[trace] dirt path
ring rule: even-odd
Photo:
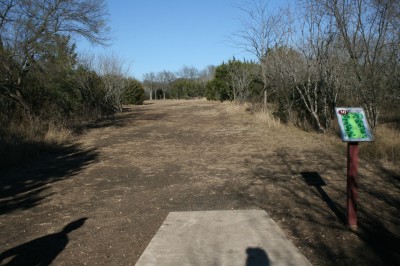
[[[129,108],[115,119],[94,125],[91,129],[80,135],[77,143],[69,147],[44,153],[40,160],[0,174],[0,265],[37,261],[46,264],[52,261],[54,265],[134,265],[165,218],[170,211],[245,209],[264,209],[269,213],[306,257],[315,265],[334,265],[347,264],[362,265],[395,264],[400,262],[399,250],[400,246],[400,175],[398,169],[384,165],[363,161],[360,171],[360,230],[356,233],[349,232],[343,224],[345,205],[345,145],[332,145],[332,139],[285,128],[268,129],[256,124],[251,114],[232,111],[226,104],[202,101],[157,101]]]

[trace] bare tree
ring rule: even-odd
[[[333,20],[329,16],[324,10],[318,8],[314,1],[302,1],[303,12],[300,15],[301,19],[298,24],[300,34],[293,34],[289,31],[284,31],[279,45],[270,49],[264,59],[263,64],[267,79],[266,79],[269,89],[277,93],[281,110],[279,111],[287,114],[283,115],[283,121],[288,121],[292,116],[291,110],[295,104],[301,104],[303,110],[312,117],[312,122],[320,131],[325,132],[329,127],[340,91],[343,86],[339,81],[339,76],[343,73],[340,62],[340,53],[337,52],[338,44],[337,36]]]
[[[236,61],[232,61],[228,66],[228,75],[233,92],[233,100],[241,104],[246,100],[251,93],[253,88],[251,85],[257,75],[258,67],[254,64],[249,63],[245,62]]]
[[[117,111],[122,111],[123,96],[127,87],[127,80],[129,68],[125,66],[125,63],[123,59],[115,54],[109,54],[107,55],[103,55],[98,58],[98,62],[97,71],[101,76],[103,80],[105,93],[105,101],[110,103],[114,106]]]
[[[171,87],[172,82],[175,80],[175,74],[169,71],[163,70],[156,75],[156,79],[163,93],[163,98],[165,101],[166,97],[166,93]]]
[[[323,133],[329,129],[337,101],[341,100],[348,104],[363,106],[373,128],[377,126],[381,108],[389,101],[396,102],[400,97],[399,83],[400,77],[400,2],[395,0],[299,0],[298,10],[302,11],[299,23],[294,23],[289,9],[282,9],[276,12],[270,11],[267,0],[252,0],[252,6],[240,8],[246,16],[242,21],[242,29],[232,36],[235,45],[255,55],[259,61],[264,89],[264,104],[271,94],[278,92],[280,101],[289,109],[296,103],[297,111],[308,114],[311,122]],[[294,27],[300,27],[296,34],[292,34]]]
[[[238,7],[245,14],[245,18],[241,20],[242,29],[240,30],[232,36],[231,41],[234,45],[256,56],[260,64],[261,75],[264,86],[264,105],[266,106],[269,96],[275,92],[268,88],[268,75],[266,63],[266,60],[268,53],[273,47],[280,46],[291,30],[290,26],[292,25],[289,9],[281,10],[275,13],[271,12],[268,1],[258,0],[253,0],[251,7]]]
[[[301,32],[301,36],[297,43],[297,47],[302,55],[303,61],[303,66],[299,65],[295,65],[298,69],[295,70],[289,66],[293,83],[306,109],[311,115],[320,131],[325,132],[329,129],[334,110],[341,87],[339,80],[340,66],[340,60],[338,50],[337,52],[338,45],[334,22],[329,16],[325,10],[318,8],[317,4],[312,1],[304,1],[304,18]]]
[[[206,68],[201,71],[200,71],[199,75],[199,79],[203,81],[202,82],[206,83],[208,81],[212,80],[215,76],[215,71],[216,67],[213,65],[208,65]]]
[[[1,62],[0,69],[0,94],[14,102],[18,103],[24,110],[29,111],[25,98],[26,97],[24,88],[30,84],[25,84],[26,77],[32,68],[40,68],[40,59],[43,54],[48,53],[49,47],[55,46],[60,36],[69,37],[84,37],[93,43],[104,44],[108,41],[106,24],[107,12],[106,4],[104,0],[5,0],[0,2],[0,58]]]
[[[150,72],[145,74],[144,73],[143,80],[145,90],[149,92],[150,100],[152,100],[153,95],[153,91],[155,91],[156,87],[156,76],[154,72]]]
[[[193,66],[183,66],[181,70],[179,71],[179,75],[181,78],[185,78],[190,80],[194,80],[199,77],[199,73],[198,69]]]
[[[348,79],[349,85],[352,89],[354,94],[354,98],[358,99],[364,107],[372,127],[377,127],[380,110],[385,101],[389,87],[396,83],[392,78],[398,75],[399,67],[399,51],[400,37],[399,18],[400,2],[395,0],[375,1],[377,0],[356,0],[352,1],[338,0],[330,1],[324,0],[318,0],[317,3],[328,12],[334,18],[336,25],[342,44],[342,49],[345,53],[347,57],[348,67],[348,75],[355,77]]]

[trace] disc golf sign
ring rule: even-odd
[[[335,109],[341,131],[342,141],[347,142],[347,189],[346,212],[346,224],[353,230],[357,230],[357,209],[358,187],[358,142],[372,141],[373,139],[372,135],[367,122],[366,116],[362,108],[346,108],[340,107]]]
[[[342,141],[347,142],[355,142],[372,141],[373,137],[369,128],[367,120],[363,108],[346,108],[340,107],[335,109],[341,131],[341,135]]]

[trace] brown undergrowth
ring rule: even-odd
[[[50,149],[53,147],[66,144],[69,140],[71,135],[71,131],[65,127],[52,122],[43,122],[41,119],[25,119],[22,121],[13,121],[6,126],[3,127],[0,131],[0,168],[8,168],[11,166],[16,165],[39,155],[42,151]]]
[[[380,125],[373,131],[374,138],[373,142],[360,146],[361,156],[371,160],[379,160],[396,164],[400,161],[400,122],[399,114],[396,113],[392,112],[385,114]],[[254,116],[257,123],[267,128],[274,128],[276,129],[285,127],[293,131],[305,131],[311,134],[320,135],[312,130],[310,125],[298,120],[291,121],[290,123],[284,124],[278,118],[273,115],[276,110],[276,106],[272,104],[267,106],[269,108],[263,108],[258,104],[247,103],[243,104],[231,103],[226,103],[226,107],[229,112],[251,112]],[[326,134],[333,142],[339,137],[339,128],[335,119],[331,123],[332,125],[331,130]]]

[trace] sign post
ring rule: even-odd
[[[348,143],[347,148],[347,190],[346,213],[346,221],[351,230],[357,230],[357,208],[358,186],[358,143],[372,141],[373,137],[369,128],[363,108],[340,108],[335,108],[335,109],[341,131],[341,137],[343,141]]]
[[[357,230],[357,208],[358,186],[358,142],[348,142],[347,151],[347,192],[346,211],[346,215],[347,225],[353,230]]]

